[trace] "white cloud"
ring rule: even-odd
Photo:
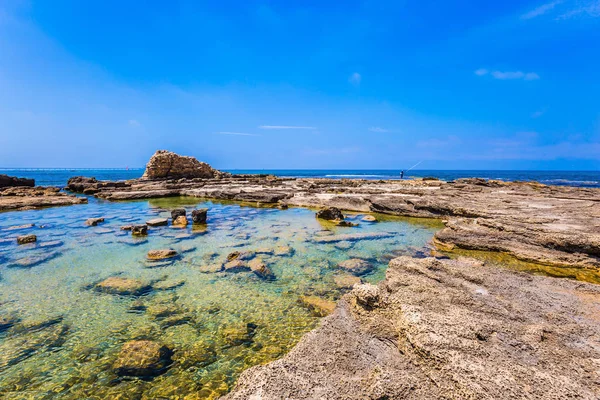
[[[349,78],[349,82],[354,85],[356,86],[360,85],[362,78],[361,74],[357,73],[359,72],[354,72]]]
[[[511,80],[520,79],[529,81],[541,79],[537,73],[529,72],[525,73],[521,71],[498,71],[498,70],[490,72],[486,69],[482,69],[475,70],[475,74],[479,76],[484,76],[489,73],[494,79],[503,80]]]
[[[566,19],[578,16],[600,17],[600,0],[593,0],[589,1],[577,2],[577,7],[559,16],[558,19]]]
[[[559,4],[563,2],[562,0],[556,0],[542,5],[522,15],[521,14],[521,19],[531,19],[542,15],[552,10]]]
[[[138,127],[142,125],[137,121],[138,120],[133,119],[132,119],[128,121],[128,124],[133,127]]]
[[[390,132],[390,130],[379,127],[370,127],[368,130],[372,132],[381,133],[386,133]]]
[[[304,126],[291,126],[271,125],[262,125],[258,127],[261,129],[279,130],[290,129],[296,129],[313,130],[317,129],[316,127]]]
[[[215,134],[224,135],[244,136],[260,136],[262,135],[248,133],[236,132],[214,132]]]

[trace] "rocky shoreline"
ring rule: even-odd
[[[391,260],[385,280],[376,286],[356,284],[318,328],[305,336],[291,352],[278,361],[246,370],[227,399],[397,399],[433,399],[446,398],[477,399],[548,398],[599,399],[600,393],[600,287],[594,284],[524,274],[463,257],[452,260],[433,252],[438,258],[419,259],[404,257]],[[142,179],[105,183],[89,177],[70,178],[67,190],[112,201],[182,196],[243,202],[258,206],[286,208],[291,206],[320,208],[337,207],[341,210],[443,220],[444,227],[434,235],[433,245],[444,252],[481,251],[507,254],[521,261],[558,268],[584,270],[600,277],[600,189],[546,186],[537,183],[509,182],[468,179],[445,182],[434,179],[387,181],[280,178],[266,175],[229,175],[191,158],[160,150],[153,156]],[[70,196],[51,189],[47,195],[33,196],[24,192],[20,204],[12,194],[13,209],[33,207],[55,197],[75,205],[86,198]],[[35,190],[45,192],[46,188],[9,188],[13,191]],[[344,223],[335,214],[331,212],[333,223]],[[255,273],[267,273],[257,264]],[[6,197],[0,194],[0,211]]]

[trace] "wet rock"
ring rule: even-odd
[[[17,335],[0,341],[0,374],[8,368],[21,362],[38,353],[40,353],[47,349],[50,350],[58,348],[63,345],[68,336],[69,326],[61,324],[24,335]]]
[[[289,246],[279,246],[274,249],[274,255],[279,256],[292,256],[294,253],[294,249]]]
[[[166,226],[168,225],[168,219],[164,218],[156,218],[146,221],[146,225],[151,227]]]
[[[27,224],[15,226],[12,226],[4,229],[2,230],[8,231],[21,230],[33,228],[36,225],[32,223],[31,224]]]
[[[191,367],[202,368],[213,363],[217,360],[217,354],[213,345],[210,345],[200,341],[199,341],[186,346],[182,349],[178,349],[173,356],[173,360],[177,366],[185,370]]]
[[[312,314],[318,317],[322,317],[326,316],[330,314],[334,311],[336,305],[335,302],[316,296],[300,296],[299,301],[302,305],[310,310]]]
[[[139,280],[129,278],[115,277],[110,277],[95,285],[95,290],[101,292],[110,294],[139,296],[147,293],[152,290],[152,286]]]
[[[207,215],[208,209],[204,208],[202,209],[197,209],[192,211],[192,220],[194,224],[205,224],[207,220]]]
[[[59,252],[50,252],[52,253],[40,254],[21,258],[12,262],[8,263],[7,268],[31,268],[49,261],[60,256],[62,254]]]
[[[160,281],[154,284],[153,287],[156,290],[171,290],[179,287],[185,284],[185,280],[167,279],[166,280]]]
[[[211,264],[206,264],[199,267],[199,271],[203,273],[215,273],[223,271],[223,264],[219,263],[213,263]]]
[[[147,378],[151,378],[164,373],[169,366],[171,362],[172,351],[167,347],[157,342],[148,340],[137,340],[128,342],[124,344],[113,366],[114,372],[120,376],[133,376]]]
[[[25,235],[19,236],[17,238],[17,243],[20,245],[31,243],[33,243],[37,241],[37,236],[33,234],[27,234],[29,235]]]
[[[21,322],[13,328],[14,332],[19,333],[31,332],[35,332],[49,328],[62,322],[64,317],[61,315],[54,315],[52,316],[43,316],[32,319],[28,319]]]
[[[256,253],[251,251],[244,251],[242,252],[238,251],[234,251],[227,256],[227,261],[239,260],[243,261],[247,261],[253,259],[256,255]]]
[[[341,227],[355,227],[359,225],[358,223],[354,223],[349,221],[343,220],[339,221],[334,221],[336,226]]]
[[[354,286],[351,294],[355,296],[357,303],[368,309],[371,309],[378,306],[380,299],[380,295],[379,288],[376,286],[368,283]]]
[[[338,267],[342,269],[355,275],[361,275],[365,274],[369,272],[373,269],[373,265],[369,262],[362,259],[354,258],[352,259],[346,260],[338,264]]]
[[[224,264],[223,268],[225,272],[235,273],[240,272],[248,271],[251,269],[250,268],[244,261],[235,259]]]
[[[271,270],[266,264],[263,260],[256,258],[248,262],[249,269],[262,279],[271,280],[275,279],[275,276]]]
[[[186,215],[186,210],[183,208],[179,208],[171,211],[171,216],[172,220],[174,220],[181,216],[185,217]]]
[[[122,226],[121,225],[120,230],[125,231],[131,231],[133,229],[133,225],[125,225],[127,226]]]
[[[146,225],[134,225],[131,230],[132,234],[132,236],[147,236],[148,234],[148,226]]]
[[[231,176],[231,174],[216,170],[206,163],[199,161],[193,157],[185,156],[181,156],[172,152],[164,150],[158,150],[150,159],[141,180],[147,180],[171,178],[203,178],[205,179],[220,178]]]
[[[176,250],[170,249],[159,249],[157,250],[150,250],[147,254],[147,259],[150,260],[162,260],[174,258],[178,256],[178,254]]]
[[[174,227],[178,227],[183,228],[187,226],[189,222],[185,216],[178,216],[173,220],[172,225]]]
[[[252,323],[246,324],[240,324],[228,327],[222,330],[222,334],[226,343],[231,346],[237,346],[251,342],[258,326]]]
[[[344,220],[344,216],[340,210],[338,208],[334,207],[330,207],[318,211],[316,214],[317,218],[331,221],[338,220]]]
[[[179,314],[181,312],[178,306],[174,304],[170,303],[171,304],[157,304],[146,307],[146,313],[150,316],[155,319],[160,319],[164,318],[169,317],[175,314]]]
[[[365,215],[361,220],[361,221],[366,222],[377,222],[377,218],[371,215]]]
[[[354,285],[362,283],[362,279],[354,275],[348,274],[341,274],[343,275],[338,275],[334,276],[334,282],[338,288],[344,289],[348,289],[353,287]]]
[[[90,226],[96,226],[100,223],[101,223],[105,221],[105,219],[101,217],[99,218],[90,218],[85,221],[85,225]]]

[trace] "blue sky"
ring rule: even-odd
[[[167,149],[197,157],[220,168],[275,168],[402,169],[421,161],[423,169],[600,169],[600,0],[578,0],[479,2],[452,0],[441,2],[399,1],[197,1],[145,2],[52,0],[48,1],[1,0],[0,5],[0,167],[102,167],[143,166],[155,149]]]

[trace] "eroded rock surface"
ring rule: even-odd
[[[61,192],[59,188],[49,187],[10,186],[10,187],[0,188],[0,211],[13,211],[37,209],[47,207],[81,204],[87,203],[87,198],[74,196]]]
[[[164,150],[158,150],[150,159],[147,165],[142,179],[188,178],[209,178],[207,179],[229,176],[229,174],[216,170],[206,163],[199,161],[193,157],[185,156],[181,156],[175,153]]]
[[[360,285],[340,301],[333,315],[325,319],[320,327],[305,336],[288,355],[267,365],[254,367],[243,373],[236,387],[225,399],[402,399],[565,399],[596,399],[600,397],[600,373],[597,362],[600,357],[600,287],[590,284],[524,274],[464,261],[402,258],[391,261],[384,281],[376,287]]]

